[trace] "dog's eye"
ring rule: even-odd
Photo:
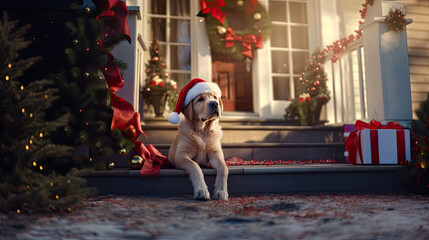
[[[197,101],[197,102],[201,102],[205,100],[203,98],[199,98]]]
[[[217,99],[217,96],[214,96],[214,99]]]

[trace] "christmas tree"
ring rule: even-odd
[[[15,211],[19,213],[23,211],[42,211],[59,210],[70,211],[73,205],[91,194],[92,190],[85,186],[85,180],[78,176],[83,172],[73,167],[81,163],[72,158],[73,147],[56,144],[51,141],[52,133],[68,124],[70,115],[66,114],[60,115],[54,118],[48,118],[46,112],[58,98],[58,93],[51,80],[40,80],[25,84],[22,78],[24,71],[34,64],[39,58],[19,59],[19,52],[28,47],[29,43],[23,38],[30,26],[16,28],[17,22],[8,20],[8,15],[4,12],[0,25],[0,94],[1,98],[0,113],[1,128],[0,139],[0,211],[6,212]]]
[[[154,109],[157,116],[163,116],[164,108],[166,102],[171,110],[174,110],[177,100],[178,96],[177,91],[177,82],[169,78],[169,73],[165,71],[166,69],[166,65],[160,53],[158,41],[153,41],[150,50],[150,59],[146,66],[146,75],[145,84],[142,90],[142,94],[145,101],[145,104],[154,106]]]
[[[305,70],[298,79],[296,94],[298,97],[294,99],[286,110],[285,118],[289,120],[294,120],[299,119],[301,126],[314,125],[318,123],[322,106],[328,102],[330,98],[326,83],[327,79],[323,66],[326,56],[317,48],[313,53]]]
[[[130,152],[134,144],[126,138],[124,133],[117,129],[111,131],[110,127],[112,122],[113,110],[110,105],[111,93],[102,70],[113,65],[125,67],[122,63],[116,60],[112,63],[109,63],[109,57],[106,53],[110,52],[123,38],[111,38],[107,39],[108,34],[104,32],[103,20],[95,17],[99,14],[98,9],[92,10],[88,8],[75,7],[77,11],[76,21],[67,23],[66,26],[69,30],[70,34],[69,39],[69,46],[64,50],[67,57],[68,63],[63,72],[56,75],[59,86],[63,111],[69,113],[73,119],[69,122],[64,134],[66,143],[72,145],[77,146],[81,145],[89,148],[89,159],[93,159],[99,157],[111,156],[114,152],[119,152],[123,153]]]
[[[414,190],[420,193],[429,194],[429,94],[428,99],[420,104],[419,108],[416,110],[416,114],[419,120],[413,120],[412,125],[412,137],[411,141],[412,153],[412,159],[407,165],[406,171],[408,179],[412,186]]]

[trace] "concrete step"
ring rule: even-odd
[[[267,119],[258,117],[254,115],[228,116],[224,115],[221,119],[220,122],[222,126],[230,125],[237,126],[241,125],[260,126],[298,126],[299,122],[295,121],[291,121],[283,119]],[[168,121],[167,117],[162,117],[158,118],[144,118],[144,124],[149,125],[172,125]]]
[[[267,193],[298,193],[335,192],[339,193],[362,192],[403,192],[409,189],[406,181],[401,174],[403,169],[402,165],[381,165],[359,166],[347,164],[304,164],[302,165],[281,165],[259,166],[233,166],[229,167],[228,189],[230,194]],[[172,169],[161,170],[161,179],[139,177],[139,170],[118,169],[110,171],[97,171],[86,177],[88,185],[97,187],[99,195],[108,194],[193,194],[193,190],[187,174],[184,170]],[[215,169],[203,169],[206,182],[211,192],[215,176]]]
[[[343,126],[314,126],[310,127],[292,126],[256,126],[234,125],[228,125],[226,126],[222,126],[223,134],[222,143],[309,143],[338,143],[344,141],[343,134]],[[143,125],[142,128],[146,134],[150,143],[156,144],[163,143],[171,144],[177,134],[177,125]]]
[[[299,161],[306,160],[334,160],[339,163],[344,163],[344,143],[223,143],[222,147],[225,159],[236,157],[246,160],[295,160]],[[125,156],[120,156],[119,154],[115,154],[108,159],[98,159],[106,163],[110,161],[114,162],[116,167],[128,167],[128,160],[135,154],[131,153]],[[168,156],[168,152],[171,145],[169,144],[153,144],[163,155]]]
[[[333,159],[339,162],[344,162],[344,143],[223,143],[222,148],[226,159],[233,157],[238,157],[245,160],[319,160]],[[168,156],[168,151],[170,147],[170,144],[153,144],[160,152],[166,156]]]

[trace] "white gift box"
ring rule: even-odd
[[[399,164],[406,160],[411,161],[410,132],[408,129],[365,129],[357,132],[360,140],[360,150],[357,146],[356,153],[356,164]]]

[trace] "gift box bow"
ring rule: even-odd
[[[392,129],[403,130],[398,132],[397,139],[399,147],[400,146],[405,146],[405,141],[403,127],[396,121],[388,122],[384,127],[380,122],[375,120],[371,120],[369,124],[360,120],[357,120],[355,124],[356,131],[351,132],[347,139],[346,138],[345,144],[349,150],[349,158],[351,163],[356,164],[357,160],[357,153],[362,160],[362,148],[360,143],[361,141],[359,131],[366,129],[376,130],[383,129]],[[378,163],[378,135],[377,131],[371,131],[370,134],[371,142],[371,146],[377,149],[371,153],[375,163]],[[405,151],[402,147],[398,149],[399,161],[405,161]]]

